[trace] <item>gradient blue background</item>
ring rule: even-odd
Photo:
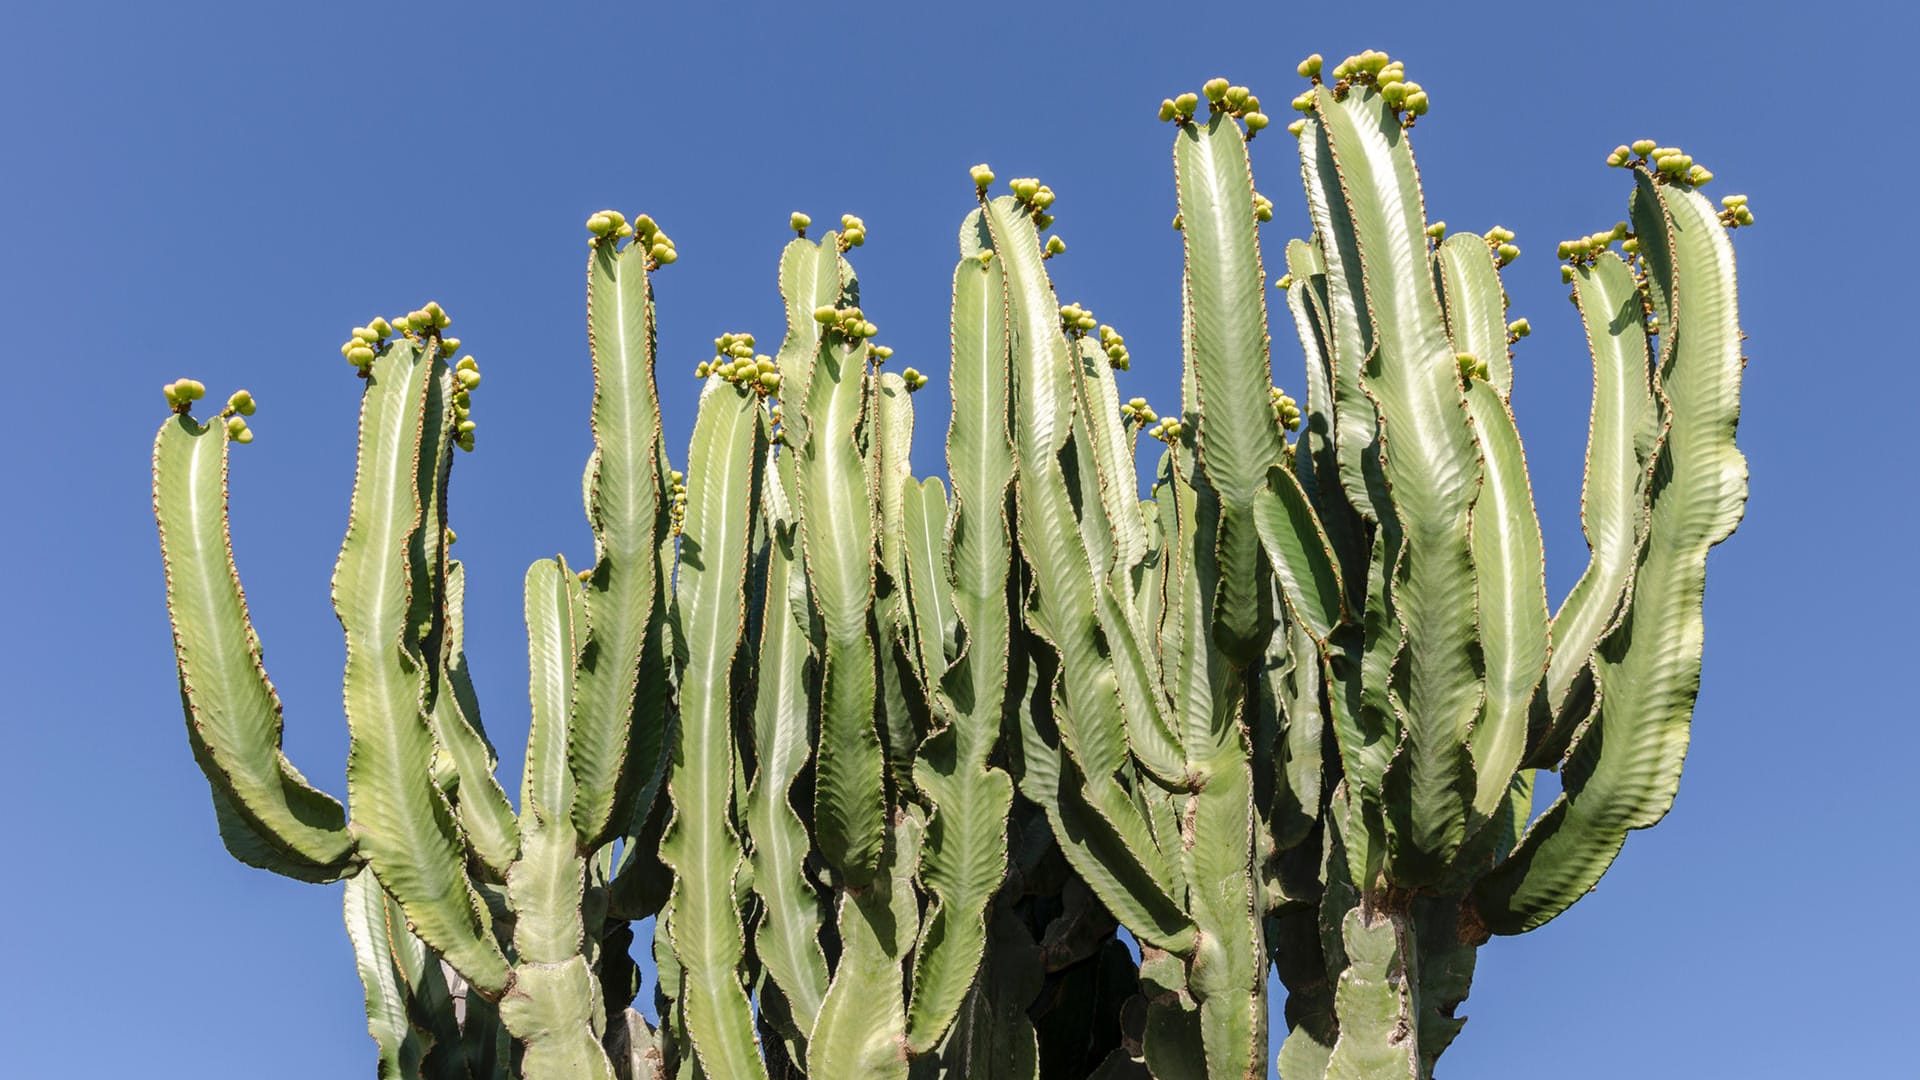
[[[0,23],[0,331],[9,395],[0,758],[10,811],[0,878],[0,1074],[23,1077],[357,1077],[374,1064],[334,888],[304,886],[239,866],[221,850],[176,702],[146,470],[164,381],[191,374],[220,396],[243,384],[260,400],[257,443],[236,453],[234,540],[272,673],[289,705],[287,752],[317,782],[338,793],[345,750],[328,579],[343,524],[358,384],[334,349],[350,325],[438,298],[486,369],[478,454],[460,458],[454,514],[470,576],[469,650],[512,791],[527,715],[518,582],[534,557],[591,554],[577,484],[588,447],[581,221],[601,205],[652,212],[678,240],[682,260],[658,277],[668,441],[681,461],[696,389],[690,370],[722,329],[780,334],[774,267],[789,210],[865,216],[872,240],[857,256],[866,308],[904,363],[943,372],[955,228],[970,204],[967,165],[1044,178],[1059,193],[1060,291],[1124,330],[1136,359],[1122,386],[1164,404],[1176,399],[1179,250],[1162,98],[1226,73],[1284,111],[1299,56],[1381,47],[1403,57],[1436,104],[1416,135],[1430,212],[1460,228],[1513,227],[1526,254],[1506,277],[1515,306],[1537,329],[1518,349],[1516,407],[1530,453],[1557,602],[1586,561],[1577,514],[1589,365],[1553,261],[1554,242],[1624,217],[1627,180],[1600,163],[1609,147],[1643,135],[1681,144],[1752,201],[1760,226],[1737,234],[1750,360],[1742,435],[1753,495],[1740,535],[1712,557],[1704,688],[1679,803],[1661,829],[1636,835],[1597,892],[1543,931],[1484,949],[1464,1035],[1442,1068],[1449,1077],[1912,1077],[1912,935],[1914,700],[1893,685],[1912,657],[1915,359],[1902,323],[1913,308],[1910,91],[1895,50],[1917,27],[1893,5],[1665,4],[1657,18],[1613,4],[1127,6],[801,5],[12,4]],[[1253,144],[1261,188],[1278,203],[1266,249],[1307,230],[1290,140],[1277,130]],[[939,471],[946,404],[940,378],[920,398],[920,471]],[[1289,327],[1275,323],[1278,378],[1297,388],[1300,359]]]

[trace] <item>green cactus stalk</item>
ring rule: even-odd
[[[1509,229],[1454,233],[1428,220],[1410,141],[1431,100],[1400,63],[1370,50],[1331,66],[1309,57],[1292,125],[1312,236],[1286,244],[1278,297],[1305,353],[1299,402],[1274,380],[1261,231],[1275,207],[1256,190],[1248,144],[1270,125],[1253,91],[1222,79],[1168,100],[1182,261],[1182,400],[1164,417],[1119,385],[1133,358],[1120,331],[1054,291],[1053,189],[974,166],[952,286],[946,481],[913,472],[914,393],[930,379],[877,343],[847,253],[868,238],[855,215],[815,242],[798,212],[778,270],[787,333],[771,358],[730,332],[706,363],[684,473],[671,468],[661,435],[651,274],[678,258],[672,239],[647,215],[593,214],[587,285],[594,447],[582,485],[595,563],[538,560],[525,575],[531,726],[519,799],[502,790],[465,655],[465,577],[448,523],[454,450],[474,450],[480,373],[437,304],[357,328],[340,350],[364,382],[353,499],[332,593],[346,639],[346,804],[309,784],[282,752],[282,705],[265,670],[229,543],[226,478],[231,447],[253,441],[251,393],[198,420],[203,385],[175,380],[154,449],[154,497],[189,745],[207,779],[222,840],[240,861],[307,882],[339,882],[380,1076],[417,1080],[663,1080],[667,1077],[1240,1078],[1426,1080],[1458,1033],[1480,946],[1548,923],[1593,888],[1634,830],[1656,825],[1674,801],[1699,684],[1706,554],[1739,524],[1747,473],[1735,441],[1742,362],[1730,230],[1753,222],[1744,196],[1709,204],[1697,189],[1713,176],[1679,149],[1639,141],[1607,157],[1634,177],[1627,222],[1559,246],[1596,372],[1581,513],[1591,561],[1555,610],[1513,392],[1525,319],[1510,319],[1502,277],[1521,252]],[[632,923],[651,917],[658,1024],[641,1015]],[[1286,986],[1286,1034],[1267,1031],[1269,971]],[[1145,500],[1136,463],[1143,433],[1164,444]],[[1538,769],[1559,770],[1561,795],[1535,812]]]

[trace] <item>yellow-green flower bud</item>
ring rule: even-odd
[[[974,165],[970,170],[970,175],[976,187],[983,192],[993,184],[995,175],[990,167],[985,163]]]
[[[1561,264],[1561,276],[1563,283],[1572,283],[1575,275],[1574,269],[1571,265],[1565,264]]]
[[[1243,110],[1250,95],[1250,90],[1244,86],[1229,86],[1225,92],[1223,100],[1230,110]]]
[[[777,391],[781,384],[781,376],[778,372],[765,371],[758,373],[758,382],[761,387],[770,392]]]
[[[1016,178],[1009,183],[1014,195],[1022,201],[1030,200],[1039,191],[1040,183],[1036,178]]]
[[[882,361],[889,359],[894,355],[894,351],[891,347],[882,345],[874,345],[869,350],[871,355]]]
[[[790,227],[799,234],[804,235],[805,231],[811,224],[810,216],[796,210],[790,214]]]
[[[1381,95],[1389,106],[1397,108],[1403,105],[1409,95],[1404,84],[1396,83],[1390,83],[1380,87]]]
[[[236,413],[242,416],[252,416],[257,408],[251,394],[246,390],[242,389],[234,392],[229,398],[228,407]]]
[[[1163,122],[1171,121],[1175,116],[1177,112],[1174,102],[1171,98],[1163,99],[1159,109],[1159,119]]]
[[[813,316],[816,322],[823,324],[831,323],[837,320],[839,316],[836,307],[823,305],[818,307],[814,311]]]
[[[368,327],[355,327],[351,333],[351,337],[356,340],[370,345],[379,342],[380,336]]]
[[[1438,221],[1429,225],[1426,230],[1426,235],[1431,239],[1438,241],[1445,237],[1447,230],[1447,224],[1443,221]]]
[[[1290,288],[1294,280],[1290,272],[1282,275],[1274,281],[1274,287],[1284,291]]]
[[[481,374],[475,369],[456,370],[455,377],[461,387],[470,391],[478,387],[482,380]]]
[[[1048,257],[1064,253],[1066,249],[1066,243],[1057,235],[1048,237],[1043,254]]]
[[[707,378],[713,369],[709,362],[703,361],[696,365],[695,372],[696,378],[703,379]]]
[[[229,435],[236,438],[243,432],[249,430],[246,422],[241,416],[233,416],[227,420],[226,428]]]
[[[1174,100],[1176,112],[1179,116],[1190,118],[1196,113],[1199,99],[1197,95],[1189,92],[1177,96]]]
[[[1519,257],[1521,251],[1516,245],[1509,243],[1503,243],[1496,249],[1496,253],[1499,258],[1501,265],[1509,264]]]
[[[1217,77],[1207,81],[1203,86],[1202,91],[1210,102],[1217,103],[1223,101],[1230,87],[1228,80],[1222,77]]]
[[[1306,125],[1306,120],[1302,118],[1289,123],[1286,129],[1289,134],[1297,138],[1301,136]]]
[[[1721,200],[1721,205],[1726,208],[1732,209],[1744,206],[1748,203],[1748,196],[1741,194],[1724,196]]]
[[[1307,78],[1315,77],[1321,72],[1323,64],[1323,58],[1321,54],[1315,53],[1306,58],[1298,64],[1296,70],[1300,77]]]
[[[1642,139],[1632,143],[1629,148],[1633,155],[1637,157],[1646,157],[1658,147],[1654,140]]]
[[[1295,111],[1304,113],[1312,111],[1315,106],[1316,96],[1313,91],[1307,91],[1295,96],[1291,102],[1291,108]]]
[[[373,349],[363,344],[348,349],[344,355],[351,362],[362,367],[372,364],[375,358],[375,354]]]
[[[613,233],[615,227],[610,217],[604,212],[597,212],[589,216],[586,222],[586,227],[588,231],[597,237],[606,237]]]
[[[1050,207],[1056,200],[1055,194],[1049,186],[1042,184],[1036,192],[1031,200],[1034,207],[1040,210],[1044,210]]]
[[[1406,99],[1405,106],[1407,110],[1416,116],[1426,115],[1430,107],[1428,95],[1423,91],[1409,94]]]
[[[907,367],[901,373],[902,380],[910,385],[916,381],[920,376],[920,372],[914,367]]]
[[[1734,219],[1737,224],[1743,226],[1753,225],[1755,219],[1753,214],[1747,206],[1743,205],[1734,208]]]
[[[672,247],[664,244],[656,243],[650,248],[650,254],[655,262],[661,265],[669,265],[677,260],[677,253]]]
[[[1243,119],[1249,132],[1256,133],[1266,128],[1270,123],[1270,119],[1263,113],[1255,111],[1246,113]]]
[[[1714,178],[1714,174],[1703,166],[1695,165],[1689,169],[1688,177],[1689,183],[1696,187],[1706,185]]]
[[[375,317],[367,326],[376,336],[376,340],[383,339],[391,334],[393,328],[385,318]]]
[[[1514,338],[1524,338],[1530,335],[1531,330],[1529,321],[1523,317],[1512,321],[1507,328],[1509,335]]]
[[[461,435],[471,435],[477,428],[477,422],[470,420],[466,420],[458,424],[456,428],[457,433]]]
[[[233,441],[242,445],[250,444],[254,439],[253,431],[249,428],[243,427],[236,433],[230,432]]]
[[[1636,253],[1639,249],[1637,238],[1630,237],[1622,241],[1622,245],[1623,251],[1629,254]]]

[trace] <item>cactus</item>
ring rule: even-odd
[[[1275,286],[1306,357],[1299,401],[1274,381],[1260,230],[1274,204],[1255,190],[1248,144],[1269,125],[1256,95],[1221,78],[1167,100],[1183,261],[1181,402],[1166,416],[1118,387],[1132,360],[1121,332],[1053,291],[1052,188],[975,165],[953,278],[946,480],[916,475],[910,455],[919,367],[887,368],[849,256],[868,236],[856,215],[815,242],[797,211],[778,272],[787,333],[773,357],[738,331],[715,339],[682,473],[661,440],[651,275],[678,255],[653,218],[602,210],[587,219],[593,449],[583,483],[594,565],[540,559],[525,575],[531,726],[518,806],[501,788],[464,655],[464,577],[448,522],[453,450],[474,450],[480,373],[437,303],[356,328],[341,350],[365,384],[354,492],[333,591],[346,642],[346,804],[313,787],[281,752],[282,705],[266,673],[227,537],[229,448],[254,439],[250,392],[199,421],[204,385],[176,379],[154,450],[154,496],[190,746],[208,781],[221,838],[240,861],[307,882],[345,881],[345,913],[382,1076],[599,1080],[677,1077],[1155,1077],[1426,1078],[1458,1032],[1479,946],[1551,921],[1593,887],[1632,831],[1656,824],[1674,800],[1699,680],[1705,554],[1739,523],[1746,469],[1734,440],[1742,359],[1729,231],[1753,222],[1742,195],[1709,204],[1697,189],[1713,176],[1680,150],[1641,139],[1606,157],[1633,177],[1628,221],[1559,247],[1595,365],[1595,392],[1582,505],[1591,563],[1556,611],[1546,595],[1541,536],[1514,414],[1515,346],[1532,328],[1509,314],[1500,278],[1521,252],[1507,228],[1478,235],[1427,222],[1409,139],[1430,98],[1398,62],[1371,50],[1333,65],[1304,60],[1293,135],[1313,234],[1287,244]],[[637,1011],[632,922],[654,916],[657,1025]],[[1269,967],[1287,988],[1285,1038],[1266,1031]],[[1142,431],[1162,443],[1145,500],[1136,464]],[[1536,813],[1534,772],[1560,770],[1562,795]]]

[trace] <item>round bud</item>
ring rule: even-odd
[[[226,428],[229,435],[236,438],[243,432],[247,431],[248,427],[246,422],[242,417],[234,416],[227,421]]]
[[[456,379],[460,386],[470,391],[476,388],[482,381],[481,374],[476,370],[469,369],[456,371]]]
[[[777,391],[781,383],[781,376],[778,372],[765,371],[758,373],[758,381],[761,387],[768,391]]]
[[[1519,257],[1521,251],[1517,246],[1510,243],[1500,245],[1495,251],[1503,265],[1510,263]]]
[[[1433,240],[1438,241],[1444,238],[1448,227],[1444,221],[1438,221],[1429,225],[1426,230],[1426,235]]]
[[[391,334],[392,327],[385,318],[375,317],[367,326],[376,336],[376,340],[385,338]]]
[[[1286,129],[1289,134],[1297,138],[1303,133],[1307,121],[1303,118],[1290,122]]]
[[[1688,180],[1694,187],[1703,186],[1713,180],[1714,174],[1703,166],[1695,165],[1689,169]]]
[[[1405,102],[1406,109],[1416,116],[1424,115],[1430,110],[1428,95],[1422,91],[1415,93],[1409,94]]]
[[[1721,205],[1726,208],[1732,209],[1746,205],[1748,202],[1748,196],[1741,194],[1724,196],[1721,200]]]
[[[882,345],[875,345],[870,348],[870,353],[877,358],[882,361],[889,359],[893,356],[894,351],[891,347]]]
[[[456,428],[457,433],[461,435],[471,435],[477,428],[477,422],[470,420],[466,420],[458,424]]]
[[[1574,279],[1575,274],[1572,265],[1561,264],[1561,276],[1563,283],[1571,283]]]
[[[1638,252],[1638,239],[1630,237],[1622,241],[1622,247],[1625,252],[1630,254]]]
[[[586,222],[586,227],[589,232],[598,237],[604,237],[612,233],[615,227],[609,217],[603,212],[597,212],[589,216]]]
[[[1530,335],[1531,330],[1529,321],[1524,317],[1512,321],[1507,327],[1509,334],[1517,338],[1523,338]]]
[[[1055,202],[1056,197],[1051,188],[1043,184],[1038,189],[1032,199],[1032,203],[1036,209],[1045,210]]]
[[[1034,218],[1037,229],[1044,230],[1050,228],[1056,219],[1055,216],[1048,213],[1040,213]]]
[[[1735,222],[1739,225],[1746,226],[1754,223],[1754,216],[1750,209],[1743,205],[1738,207],[1734,208],[1734,216]]]
[[[1315,53],[1306,58],[1298,64],[1296,70],[1300,77],[1307,78],[1315,77],[1321,72],[1323,64],[1323,58],[1321,54]]]
[[[1178,95],[1174,100],[1176,112],[1179,116],[1191,118],[1197,109],[1199,97],[1191,92]]]
[[[1163,99],[1159,109],[1159,119],[1163,122],[1171,121],[1177,112],[1173,99]]]
[[[1632,143],[1629,148],[1632,154],[1638,157],[1645,157],[1655,149],[1657,145],[1652,139],[1641,139]]]
[[[802,235],[811,223],[810,217],[802,212],[795,211],[790,216],[790,226],[793,230]]]
[[[357,345],[347,350],[345,355],[348,360],[360,366],[370,365],[375,359],[374,351],[366,345]]]
[[[921,375],[915,367],[907,367],[901,372],[901,376],[904,381],[910,384],[917,380]]]
[[[976,187],[983,191],[992,185],[996,176],[987,164],[983,163],[973,166],[970,170],[970,175]]]
[[[1271,120],[1263,113],[1255,111],[1246,114],[1243,118],[1249,133],[1256,133],[1268,127]]]
[[[1059,236],[1055,235],[1049,237],[1046,243],[1044,253],[1049,256],[1061,254],[1065,252],[1066,246],[1063,240]]]
[[[1224,102],[1231,110],[1243,110],[1250,96],[1250,90],[1244,86],[1229,86],[1224,95]]]
[[[254,414],[256,406],[251,394],[245,389],[235,391],[230,397],[228,405],[232,410],[242,416],[250,416]]]
[[[673,248],[665,244],[655,243],[650,250],[650,254],[656,263],[663,265],[671,264],[677,260],[677,254]]]
[[[659,231],[658,226],[649,215],[639,214],[631,221],[637,235],[643,238],[650,237]]]
[[[834,322],[838,317],[837,309],[831,306],[818,306],[814,311],[813,316],[816,322],[826,324]]]
[[[1274,281],[1275,287],[1284,291],[1290,288],[1293,283],[1293,276],[1289,273],[1285,273]]]
[[[711,365],[707,361],[702,361],[696,365],[695,372],[696,378],[704,379],[709,375],[712,369]]]
[[[1210,102],[1218,103],[1223,101],[1230,87],[1229,81],[1222,77],[1217,77],[1207,81],[1203,86],[1202,91]]]
[[[1015,178],[1010,185],[1015,196],[1023,201],[1030,200],[1038,192],[1040,185],[1038,180],[1034,178]]]
[[[471,354],[462,358],[456,365],[456,370],[478,371],[477,361]]]

